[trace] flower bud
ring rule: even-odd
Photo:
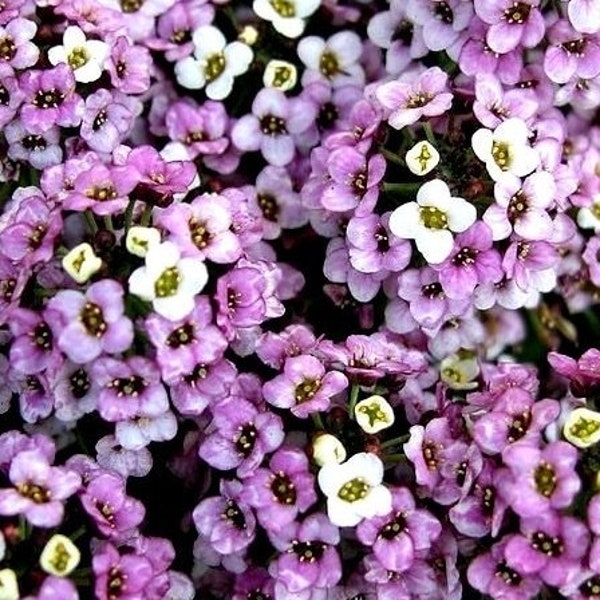
[[[341,463],[346,459],[346,451],[343,445],[339,439],[332,435],[327,433],[323,433],[318,435],[313,441],[312,450],[313,461],[320,466],[330,462]]]
[[[600,440],[600,413],[581,407],[573,410],[568,416],[563,427],[563,434],[566,440],[578,448],[587,448],[599,442]]]
[[[358,402],[355,407],[355,417],[357,422],[364,431],[369,434],[374,434],[389,427],[394,423],[395,417],[393,409],[386,399],[381,396],[375,395]]]
[[[290,90],[296,85],[297,79],[297,69],[295,65],[286,61],[273,59],[266,66],[263,77],[263,82],[266,87],[270,87],[278,89],[284,92]]]
[[[40,558],[40,564],[43,570],[50,575],[61,576],[66,576],[72,572],[77,566],[80,560],[80,551],[68,537],[60,534],[55,534],[47,543],[42,552]]]
[[[81,243],[66,254],[62,260],[62,267],[76,282],[80,284],[84,283],[102,267],[102,260],[96,256],[91,245],[87,243]]]
[[[0,570],[0,600],[19,600],[19,593],[16,575],[12,569],[7,568]]]
[[[126,248],[130,253],[140,257],[145,257],[150,246],[160,243],[160,232],[154,227],[132,226],[127,232],[126,241]]]
[[[440,365],[440,378],[449,388],[457,390],[467,390],[477,388],[478,384],[475,380],[479,374],[480,371],[477,359],[473,356],[457,354],[453,354],[443,359]]]
[[[254,26],[250,25],[245,25],[238,36],[238,40],[250,46],[254,45],[258,39],[258,30]]]
[[[424,176],[433,170],[438,164],[440,159],[440,155],[434,146],[429,142],[424,140],[414,145],[406,154],[405,159],[408,169],[413,173],[417,175]]]

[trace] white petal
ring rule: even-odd
[[[67,56],[67,52],[63,46],[56,46],[48,49],[48,58],[50,63],[54,66],[58,65],[60,63],[68,63]]]
[[[434,229],[422,228],[417,230],[417,234],[415,237],[415,242],[418,249],[426,260],[431,264],[438,264],[444,261],[451,253],[454,245],[453,236],[449,230],[441,229]]]
[[[129,292],[147,301],[151,301],[155,296],[154,280],[150,277],[148,275],[145,267],[140,267],[131,274],[128,281]]]
[[[445,205],[440,205],[439,202],[445,199],[449,200],[451,196],[450,191],[446,183],[440,179],[434,179],[423,184],[418,190],[416,199],[419,205],[424,206],[435,206],[444,211]]]
[[[487,162],[491,156],[493,144],[493,133],[488,129],[478,129],[473,135],[471,141],[474,152],[478,158],[484,162]]]
[[[79,27],[75,26],[68,26],[63,35],[63,43],[65,47],[69,50],[77,47],[86,45],[86,37],[83,31]]]
[[[226,47],[226,40],[221,31],[214,26],[206,25],[207,26],[202,26],[195,30],[192,36],[192,41],[194,45],[195,49],[194,55],[198,58],[205,58],[213,54],[221,52]]]
[[[390,216],[389,223],[389,228],[392,233],[399,238],[406,239],[413,239],[418,228],[422,227],[420,216],[420,206],[415,202],[410,202],[397,207]]]
[[[175,71],[176,78],[179,84],[188,89],[201,89],[205,84],[204,68],[201,62],[191,57],[187,57],[182,60],[177,62],[174,69]]]
[[[473,205],[462,198],[458,197],[453,197],[446,215],[448,220],[448,225],[451,231],[458,232],[466,231],[475,221],[477,217],[476,209]]]

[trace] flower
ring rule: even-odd
[[[55,66],[61,63],[65,63],[72,69],[76,81],[84,83],[94,82],[100,78],[104,65],[109,53],[109,46],[101,40],[87,40],[85,34],[78,26],[68,26],[63,33],[63,45],[51,47],[48,51],[48,58],[51,64]]]
[[[354,413],[357,422],[363,430],[368,434],[375,434],[393,425],[395,418],[394,412],[391,406],[386,399],[378,395],[373,395],[358,402],[355,407]]]
[[[71,539],[61,534],[55,534],[47,542],[40,556],[40,565],[45,572],[51,575],[62,576],[67,576],[76,568],[80,560],[80,552]]]
[[[63,268],[77,283],[82,284],[89,280],[95,273],[99,271],[102,266],[102,260],[95,253],[90,243],[84,242],[71,249],[62,259],[61,264]]]
[[[321,4],[321,0],[254,0],[252,8],[256,15],[265,20],[270,21],[277,32],[289,38],[297,38],[303,33],[306,23],[306,18],[313,14]]]
[[[600,441],[600,413],[584,407],[578,407],[571,411],[568,415],[563,427],[563,434],[566,440],[578,448],[587,448],[596,444]]]
[[[128,229],[125,241],[127,250],[132,254],[144,258],[147,254],[150,247],[160,243],[161,238],[160,231],[153,227],[133,226]]]
[[[362,452],[354,455],[347,461],[341,464],[334,462],[329,462],[322,466],[318,474],[319,487],[327,497],[327,510],[330,521],[336,526],[355,526],[365,518],[388,515],[392,508],[392,495],[389,489],[382,484],[383,474],[383,462],[374,454]]]
[[[203,25],[195,30],[192,36],[194,47],[194,57],[186,57],[176,63],[175,70],[177,81],[183,86],[189,89],[200,89],[205,87],[207,96],[214,100],[222,100],[228,96],[233,86],[234,77],[246,72],[253,58],[253,52],[249,46],[241,42],[237,41],[227,44],[226,40],[220,30],[210,25]]]
[[[263,84],[267,87],[274,87],[284,92],[293,89],[297,81],[297,69],[295,65],[287,61],[276,59],[271,59],[266,66],[263,75]]]
[[[208,281],[208,272],[204,263],[198,259],[190,258],[180,258],[180,253],[178,247],[169,241],[150,247],[145,258],[146,265],[135,270],[129,277],[129,291],[147,301],[151,301],[156,312],[167,319],[176,320],[183,318],[189,314],[194,309],[194,296],[202,290]]]
[[[416,202],[410,202],[402,205],[395,209],[390,216],[389,225],[391,232],[399,238],[408,239],[414,239],[417,247],[428,262],[435,264],[443,262],[451,253],[454,245],[454,240],[451,232],[462,232],[469,228],[476,220],[476,211],[474,206],[462,198],[451,196],[450,191],[446,183],[439,179],[434,179],[423,184],[418,190]]]
[[[0,569],[0,600],[19,600],[21,597],[19,593],[17,577],[15,571],[9,568]]]
[[[426,140],[416,143],[406,154],[405,157],[406,164],[409,170],[416,175],[423,176],[429,173],[439,164],[440,156],[436,148]]]
[[[479,159],[485,162],[488,172],[494,181],[500,181],[506,173],[521,177],[526,176],[536,169],[540,161],[539,153],[529,143],[529,129],[525,122],[519,118],[514,117],[506,120],[499,124],[494,131],[483,128],[476,131],[472,137],[472,148]]]
[[[320,433],[314,438],[311,449],[313,461],[320,467],[329,462],[334,462],[340,464],[346,460],[347,453],[341,441],[333,435],[328,433]]]

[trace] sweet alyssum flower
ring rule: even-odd
[[[416,202],[410,202],[402,205],[395,209],[390,216],[389,225],[391,232],[399,238],[408,239],[414,239],[417,247],[429,263],[435,264],[440,263],[446,259],[452,251],[454,244],[452,232],[463,232],[476,221],[476,210],[474,206],[462,198],[451,196],[450,190],[445,182],[439,179],[434,179],[422,185],[417,192]]]
[[[188,315],[194,309],[194,296],[203,289],[208,280],[208,270],[202,261],[192,258],[180,258],[180,252],[176,245],[170,242],[165,242],[151,247],[145,257],[146,265],[133,272],[129,278],[129,291],[145,300],[152,302],[155,311],[167,319],[178,320]]]
[[[51,575],[62,576],[67,576],[76,568],[80,560],[80,552],[76,545],[67,537],[61,534],[55,534],[50,539],[45,546],[40,556],[40,565],[45,572]]]
[[[267,63],[263,76],[263,84],[267,87],[274,87],[284,92],[290,90],[296,85],[297,79],[297,69],[294,64],[283,60],[273,59]]]
[[[224,36],[219,29],[210,25],[204,25],[195,30],[192,36],[194,47],[194,56],[185,58],[177,62],[175,66],[175,74],[178,82],[183,86],[189,89],[200,89],[204,88],[208,97],[214,100],[221,100],[227,97],[232,89],[234,77],[246,72],[253,57],[253,53],[250,47],[242,42],[236,41],[228,44]]]
[[[17,600],[21,597],[19,593],[17,577],[15,571],[9,568],[0,570],[0,598],[3,600]]]
[[[148,252],[149,248],[160,243],[161,237],[160,231],[153,227],[133,226],[128,229],[125,242],[127,250],[132,254],[144,258]]]
[[[394,412],[390,404],[384,397],[378,395],[374,395],[360,401],[356,404],[354,413],[357,422],[364,431],[369,434],[375,434],[393,425],[395,418]]]
[[[76,26],[68,26],[63,35],[63,45],[51,47],[48,51],[48,59],[53,66],[64,62],[72,69],[76,81],[83,83],[88,83],[98,80],[101,76],[104,65],[109,53],[109,45],[99,40],[88,40],[82,30]]]
[[[321,0],[254,0],[252,8],[256,15],[265,20],[270,21],[277,32],[289,38],[298,38],[303,32],[306,25],[306,18],[315,12],[321,3]]]
[[[312,453],[312,459],[318,466],[322,466],[329,462],[341,463],[345,461],[347,455],[346,450],[341,441],[333,435],[328,433],[317,434],[313,441],[311,449]]]
[[[344,463],[327,462],[320,470],[318,476],[319,487],[327,497],[327,510],[330,521],[337,526],[354,526],[364,519],[388,514],[392,508],[392,495],[389,489],[382,484],[383,476],[383,462],[372,453],[357,453]]]
[[[563,427],[563,434],[566,440],[578,448],[587,448],[596,444],[600,441],[600,413],[584,407],[579,407],[571,411],[568,415]]]
[[[406,153],[405,158],[406,164],[409,170],[416,175],[423,176],[429,173],[439,164],[440,156],[436,148],[429,142],[425,140],[416,144]]]
[[[76,282],[80,284],[84,283],[102,267],[102,260],[96,255],[90,243],[84,242],[71,249],[62,259],[61,264],[63,268]]]

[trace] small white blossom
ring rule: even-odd
[[[19,600],[20,597],[18,587],[17,578],[15,572],[11,569],[8,568],[0,570],[0,600]]]
[[[384,469],[382,461],[372,453],[358,453],[342,464],[331,462],[326,463],[320,470],[318,474],[318,482],[321,490],[327,497],[327,509],[329,518],[334,525],[341,526],[355,526],[364,519],[388,514],[392,507],[392,498],[390,490],[382,484]]]
[[[269,61],[265,68],[263,79],[264,86],[276,88],[284,92],[290,90],[296,85],[297,79],[297,67],[290,62],[274,59]]]
[[[204,263],[196,258],[180,258],[180,252],[176,245],[170,242],[165,242],[150,247],[145,258],[145,266],[134,271],[129,278],[129,291],[143,299],[152,302],[154,310],[165,318],[175,321],[185,317],[194,309],[194,298],[204,287],[208,280],[208,272]]]
[[[600,196],[596,196],[592,205],[580,208],[577,215],[577,222],[580,227],[584,229],[593,229],[595,233],[600,233]]]
[[[441,361],[440,368],[440,378],[450,389],[462,390],[475,389],[478,385],[475,380],[480,372],[479,364],[475,356],[471,355],[464,355],[457,353],[446,357]]]
[[[132,419],[128,419],[120,421],[116,424],[115,431],[115,437],[122,447],[128,450],[140,450],[148,446],[151,441],[164,441],[173,439],[177,432],[177,420],[174,414],[170,410],[163,413],[155,416],[137,416]]]
[[[48,52],[48,58],[51,64],[55,66],[62,62],[68,64],[72,70],[76,81],[83,83],[89,83],[99,79],[103,71],[105,62],[109,54],[109,45],[99,40],[88,40],[82,30],[76,26],[68,26],[63,35],[63,45],[50,48]]]
[[[60,577],[69,575],[77,566],[80,561],[80,552],[73,542],[66,536],[59,534],[55,534],[50,539],[45,546],[40,557],[40,565],[46,573]]]
[[[394,423],[395,417],[393,409],[386,399],[378,395],[373,395],[358,402],[355,407],[355,418],[360,427],[368,434],[374,434],[389,427]]]
[[[472,137],[472,148],[479,159],[485,162],[488,172],[494,181],[499,181],[507,172],[521,178],[534,171],[540,163],[540,157],[538,153],[529,143],[529,129],[523,120],[515,117],[503,121],[493,132],[489,129],[483,128],[476,131]]]
[[[192,40],[194,47],[194,57],[189,56],[177,62],[175,66],[175,72],[177,80],[183,87],[190,89],[200,89],[205,87],[206,95],[213,100],[222,100],[228,96],[233,86],[234,77],[246,72],[253,58],[253,52],[249,46],[239,41],[228,43],[219,29],[210,25],[204,25],[195,30],[192,36]]]
[[[439,164],[440,156],[436,148],[429,141],[421,141],[414,145],[406,154],[405,158],[406,164],[409,170],[416,175],[423,176],[429,173]]]
[[[563,427],[563,434],[566,440],[578,448],[587,448],[600,442],[600,413],[583,407],[575,409],[569,413]]]
[[[342,442],[332,434],[324,433],[317,436],[312,443],[312,458],[317,465],[322,466],[329,462],[333,462],[338,464],[343,462],[346,458],[347,454]]]
[[[126,242],[126,249],[132,254],[141,257],[145,257],[150,247],[159,243],[160,243],[161,236],[159,230],[153,227],[133,226],[127,231]]]
[[[423,184],[418,190],[416,202],[408,202],[396,208],[392,213],[389,220],[389,227],[392,233],[401,239],[414,239],[418,249],[428,262],[432,264],[438,264],[444,261],[452,251],[454,243],[452,232],[463,232],[476,221],[476,210],[474,206],[462,198],[451,196],[450,191],[446,183],[438,179],[434,179]]]
[[[276,31],[288,38],[297,38],[303,33],[306,23],[306,18],[316,11],[321,4],[321,0],[254,0],[253,5],[253,10],[257,16],[272,23]]]
[[[84,283],[102,267],[102,260],[96,256],[92,247],[89,243],[81,243],[68,252],[63,258],[61,263],[63,268],[67,273],[71,277],[79,284]]]
[[[259,33],[255,27],[251,25],[245,25],[241,31],[238,36],[238,40],[248,45],[248,46],[252,46],[258,41]]]

